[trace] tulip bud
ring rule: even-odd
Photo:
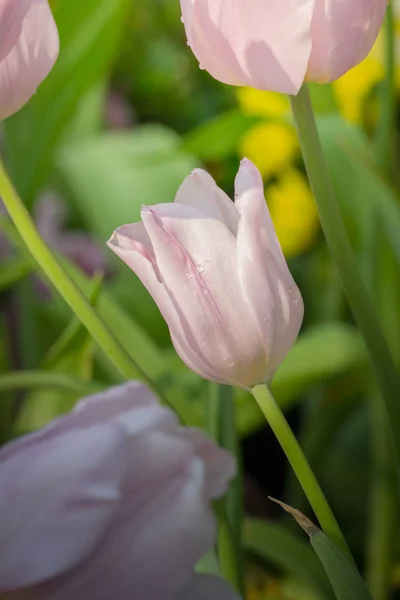
[[[249,160],[244,160],[236,179],[236,199],[234,204],[206,172],[197,169],[185,180],[172,204],[162,204],[142,209],[142,222],[123,226],[116,230],[108,243],[110,247],[139,277],[154,299],[168,324],[174,346],[182,359],[191,369],[206,379],[247,388],[271,379],[280,363],[296,339],[303,318],[303,301],[289,271],[274,230],[264,196],[262,179],[256,167]]]
[[[0,0],[0,120],[4,119],[19,110],[31,97],[53,67],[59,52],[59,41],[57,29],[47,0]]]
[[[388,0],[253,0],[181,0],[182,16],[189,44],[200,63],[213,77],[227,84],[244,86],[296,95],[304,81],[328,82],[337,79],[364,59],[372,47],[383,21]]]
[[[199,430],[181,428],[171,410],[160,406],[151,392],[140,383],[131,382],[83,400],[72,413],[54,422],[41,431],[6,445],[0,452],[0,510],[2,519],[0,531],[0,594],[10,600],[69,600],[76,598],[103,600],[115,599],[216,600],[239,600],[235,594],[222,580],[194,575],[194,565],[212,546],[215,540],[216,528],[209,501],[223,494],[234,471],[233,457],[220,449]]]

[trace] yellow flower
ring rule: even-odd
[[[314,199],[306,179],[300,172],[292,168],[285,171],[280,177],[277,182],[269,186],[266,193],[268,204],[280,244],[286,257],[290,258],[299,255],[308,249],[315,240],[319,227],[318,215]]]
[[[333,87],[336,99],[340,112],[346,119],[352,123],[359,124],[363,122],[363,111],[365,106],[365,102],[375,86],[384,80],[385,74],[385,62],[384,55],[385,51],[384,36],[385,34],[383,30],[379,35],[368,57],[356,67],[348,72],[341,78],[333,83]],[[395,24],[396,42],[396,62],[400,57],[400,22],[398,19]],[[400,91],[400,69],[396,68],[395,81],[397,90]],[[393,4],[398,13],[400,4]],[[370,106],[372,113],[374,112],[374,107]],[[372,119],[377,115],[372,114]]]
[[[251,88],[238,88],[237,93],[238,102],[245,114],[264,117],[282,117],[290,112],[290,104],[288,98],[284,95],[276,92],[262,91]]]
[[[372,90],[384,77],[384,67],[381,60],[371,55],[356,67],[344,75],[344,76],[333,83],[333,87],[338,107],[342,115],[349,121],[356,124],[361,123],[363,119],[363,110],[365,101]]]
[[[242,139],[239,150],[240,155],[248,158],[258,167],[263,178],[266,179],[279,174],[282,170],[286,168],[297,158],[299,151],[297,137],[293,127],[284,123],[264,122],[255,126],[248,131]]]

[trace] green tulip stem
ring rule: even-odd
[[[395,57],[396,43],[395,27],[394,8],[390,1],[387,6],[385,24],[383,31],[384,35],[385,73],[385,78],[382,84],[380,115],[377,127],[375,148],[376,152],[376,161],[381,173],[399,184],[399,179],[397,174],[398,154],[398,149],[395,142],[396,120],[396,61]]]
[[[325,496],[299,444],[279,406],[270,391],[267,385],[261,384],[252,388],[252,393],[284,452],[318,520],[321,527],[330,540],[352,560],[351,554],[345,539]]]
[[[15,189],[3,165],[0,160],[0,196],[16,228],[29,251],[48,279],[64,299],[110,361],[125,379],[140,379],[145,382],[160,395],[153,382],[140,368],[125,350],[80,291],[70,279],[59,262],[46,245],[37,230],[30,216]],[[167,403],[166,399],[162,399]]]
[[[398,468],[400,464],[400,437],[399,433],[400,421],[400,375],[396,368],[371,298],[362,278],[356,259],[348,238],[323,153],[307,85],[303,85],[298,95],[291,97],[292,110],[297,127],[304,160],[310,182],[317,204],[321,222],[332,257],[338,271],[344,291],[356,321],[364,337],[369,353],[372,366],[382,393],[392,442],[395,450],[395,459]],[[395,427],[397,433],[392,432]]]
[[[378,394],[374,392],[370,395],[369,404],[372,463],[372,474],[370,486],[370,500],[367,533],[368,541],[366,559],[366,579],[369,589],[374,600],[387,600],[390,596],[392,571],[393,565],[397,526],[398,498],[396,484],[396,477],[393,468],[391,445],[387,435],[387,425],[383,407],[379,400]]]

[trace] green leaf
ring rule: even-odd
[[[20,258],[8,258],[10,259],[3,260],[0,265],[0,293],[6,291],[22,280],[32,271],[32,267],[28,261]]]
[[[330,323],[311,327],[305,334],[301,335],[298,341],[283,362],[273,380],[271,388],[280,405],[286,407],[291,403],[294,396],[298,396],[315,384],[328,378],[351,369],[365,368],[368,364],[368,359],[363,341],[355,328],[339,323]]]
[[[197,573],[207,574],[220,575],[220,571],[218,562],[218,558],[215,550],[212,549],[204,556],[198,562],[195,567]]]
[[[86,345],[88,336],[87,332],[80,321],[74,316],[64,331],[49,350],[45,359],[44,364],[45,368],[50,369],[54,368],[63,356],[67,355],[68,353],[75,352]],[[88,299],[91,305],[95,307],[100,293],[103,280],[102,276],[95,276],[91,282],[91,287]]]
[[[181,148],[179,136],[174,132],[160,125],[144,125],[131,132],[106,132],[94,137],[66,145],[60,152],[57,162],[59,170],[88,229],[103,241],[107,240],[114,229],[123,224],[140,220],[140,212],[142,204],[154,204],[172,201],[182,181],[197,164],[196,158]]]
[[[31,392],[24,400],[22,407],[15,424],[15,434],[21,434],[36,430],[46,425],[56,417],[70,411],[78,400],[86,396],[97,392],[104,388],[103,384],[93,382],[89,383],[66,373],[51,371],[21,371],[0,376],[0,392],[21,389]]]
[[[373,218],[379,217],[384,225],[389,240],[400,265],[400,238],[398,234],[400,226],[400,210],[399,199],[386,182],[381,178],[374,165],[371,154],[372,149],[362,132],[346,123],[338,117],[319,117],[318,122],[318,127],[325,154],[336,191],[346,220],[346,224],[354,246],[360,251],[363,242],[362,238],[365,221],[372,212]]]
[[[337,600],[373,600],[364,581],[361,577],[358,572],[332,543],[322,531],[315,527],[312,533],[310,531],[310,538],[311,544],[321,561],[330,580],[336,596]]]
[[[373,600],[364,581],[361,577],[356,568],[336,547],[321,530],[312,523],[305,515],[280,501],[274,500],[276,502],[296,520],[309,537],[311,544],[320,560],[331,583],[333,589],[338,600]]]
[[[240,141],[247,130],[260,121],[260,117],[250,116],[238,111],[233,111],[218,116],[207,122],[201,125],[187,134],[184,140],[184,147],[202,160],[207,162],[218,161],[225,159],[230,156],[237,154]]]
[[[364,278],[375,301],[390,347],[396,358],[400,359],[400,324],[398,306],[400,295],[400,201],[393,189],[380,177],[372,158],[372,149],[360,131],[337,118],[325,118],[318,119],[319,129],[327,161],[352,245],[357,253]]]
[[[93,374],[94,352],[95,348],[93,340],[79,320],[74,316],[48,353],[44,361],[44,367],[54,373],[64,374],[68,376],[75,376],[85,381],[91,381]],[[65,389],[50,388],[46,387],[34,390],[24,399],[23,406],[17,425],[20,429],[25,431],[39,428],[45,425],[54,418],[71,410],[75,404],[82,396],[81,392],[67,393]],[[90,293],[88,298],[92,305],[96,304],[101,289],[102,277],[94,277],[90,284]]]
[[[22,197],[29,205],[46,179],[51,169],[55,148],[60,144],[67,129],[72,122],[81,100],[90,89],[108,76],[121,33],[129,0],[59,0],[54,6],[54,14],[59,30],[61,45],[61,52],[55,67],[25,108],[4,123],[7,150],[13,178]]]
[[[232,541],[235,553],[236,565],[236,571],[240,580],[240,588],[244,587],[243,580],[242,528],[243,514],[243,474],[241,450],[238,437],[233,390],[230,386],[210,382],[208,388],[208,396],[206,406],[206,414],[207,430],[209,434],[217,443],[221,447],[227,450],[234,456],[236,463],[236,475],[231,480],[227,491],[221,503],[224,507],[224,511],[231,527]]]
[[[246,519],[244,531],[244,541],[245,549],[258,557],[271,563],[283,571],[285,575],[291,576],[311,585],[323,600],[333,597],[332,591],[323,569],[314,553],[307,543],[278,523],[274,523],[257,519]]]
[[[332,377],[344,374],[350,371],[361,371],[367,368],[368,362],[366,351],[362,339],[355,328],[341,323],[332,323],[315,326],[299,336],[298,340],[279,368],[272,382],[272,392],[282,408],[287,409],[301,399],[302,395],[318,384]],[[264,424],[265,420],[258,407],[249,394],[239,391],[237,399],[237,411],[238,425],[241,435],[247,435]]]
[[[10,391],[22,390],[45,389],[43,388],[60,390],[73,395],[86,395],[100,391],[105,386],[97,382],[87,382],[79,379],[68,374],[45,371],[18,371],[4,374],[0,374],[0,394]]]

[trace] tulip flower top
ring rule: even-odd
[[[207,173],[198,168],[183,183],[173,203],[142,208],[142,222],[123,226],[116,230],[109,242],[109,246],[139,277],[153,297],[168,324],[174,346],[182,359],[190,368],[206,379],[247,388],[270,380],[284,357],[296,339],[303,317],[303,302],[299,291],[290,273],[276,235],[264,196],[263,183],[259,172],[247,158],[242,162],[235,184],[235,203],[221,190]]]
[[[383,21],[387,0],[255,0],[181,0],[182,16],[189,45],[202,66],[216,79],[231,85],[245,85],[260,89],[296,94],[305,80],[323,82],[335,80],[364,59],[373,45]]]

